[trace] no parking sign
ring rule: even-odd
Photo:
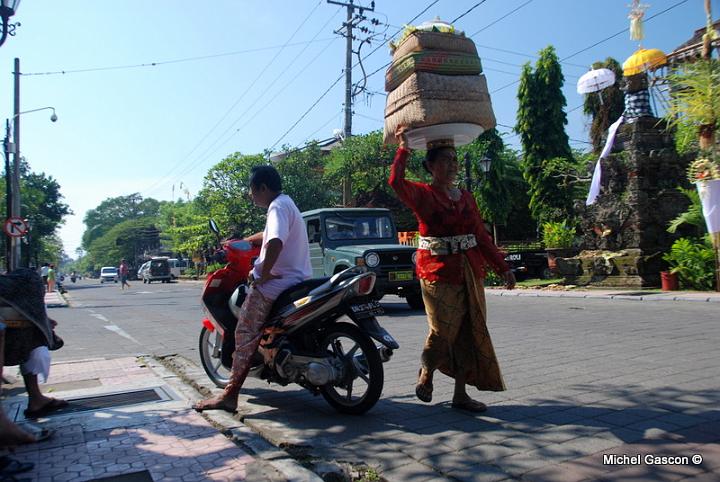
[[[4,231],[8,236],[15,237],[21,237],[25,235],[28,231],[28,225],[26,221],[21,218],[17,217],[9,217],[5,222],[3,227]]]

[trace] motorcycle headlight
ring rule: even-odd
[[[374,252],[371,252],[365,255],[365,262],[368,267],[374,267],[378,266],[380,262],[380,258],[378,254]]]
[[[411,260],[414,266],[416,264],[417,252],[416,250],[415,253],[414,251],[411,257]]]

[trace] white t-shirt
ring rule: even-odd
[[[42,266],[40,271],[40,275],[43,277],[49,276],[48,275],[49,267],[47,266]]]
[[[279,239],[283,245],[277,260],[272,269],[272,275],[281,276],[257,287],[261,294],[269,299],[274,300],[286,289],[300,282],[310,278],[312,274],[307,234],[301,214],[291,197],[281,194],[273,200],[268,208],[266,224],[263,234],[263,245],[259,256],[254,265],[253,275],[256,279],[260,278],[265,257],[267,243],[273,239]]]

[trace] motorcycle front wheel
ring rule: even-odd
[[[221,358],[222,337],[217,330],[211,331],[204,326],[200,332],[199,343],[199,351],[201,363],[207,375],[216,386],[223,389],[229,381],[230,371],[223,366]]]
[[[337,323],[327,331],[321,346],[343,362],[345,374],[342,380],[320,387],[320,392],[327,402],[340,413],[359,415],[364,413],[372,408],[378,400],[381,394],[384,382],[384,373],[381,359],[373,340],[354,325],[347,323]]]

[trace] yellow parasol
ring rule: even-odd
[[[661,50],[655,49],[643,49],[641,48],[632,54],[623,64],[623,74],[626,76],[630,76],[642,73],[648,70],[653,70],[667,64],[667,57]]]

